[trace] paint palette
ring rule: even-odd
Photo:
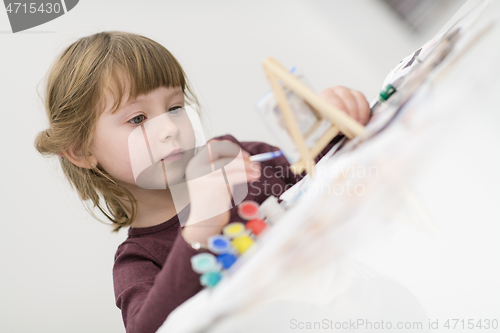
[[[227,270],[237,261],[238,257],[251,248],[260,234],[267,228],[267,223],[259,216],[259,204],[254,201],[247,200],[242,202],[238,206],[238,214],[244,219],[249,220],[246,224],[239,222],[233,222],[226,225],[222,231],[223,235],[214,235],[208,238],[208,249],[213,253],[199,253],[191,258],[192,269],[196,272],[202,274],[200,277],[200,282],[203,287],[214,288],[222,278]]]

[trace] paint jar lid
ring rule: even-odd
[[[247,200],[242,202],[238,205],[238,215],[242,218],[246,220],[250,220],[252,219],[259,218],[259,206],[257,202],[251,200]]]
[[[207,272],[200,276],[200,284],[206,287],[213,287],[221,280],[222,276],[223,275],[219,272]]]
[[[247,229],[246,229],[244,224],[240,222],[234,222],[227,224],[222,230],[224,235],[230,238],[234,238],[243,235],[247,235],[248,233]]]
[[[224,235],[213,235],[208,238],[208,249],[212,252],[216,254],[227,253],[232,252],[231,243],[230,244],[231,241],[229,237]]]
[[[285,213],[284,204],[287,204],[286,200],[283,204],[278,203],[278,199],[274,196],[270,196],[260,204],[259,209],[260,219],[265,218],[265,222],[269,225],[272,225],[278,221]],[[292,200],[295,201],[300,195],[302,191]]]
[[[194,271],[201,274],[212,271],[216,271],[220,270],[221,267],[219,263],[218,264],[216,258],[213,254],[209,253],[200,253],[191,257],[191,264]]]
[[[246,228],[250,230],[254,235],[259,235],[263,229],[264,230],[266,228],[267,224],[264,220],[260,219],[254,219],[246,223]]]
[[[217,260],[225,270],[232,266],[237,259],[236,255],[235,255],[231,253],[224,253],[217,256]]]
[[[232,243],[233,247],[240,253],[243,253],[253,244],[253,240],[248,236],[241,236],[234,238],[231,243]]]

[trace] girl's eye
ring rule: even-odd
[[[168,112],[169,114],[176,115],[180,112],[184,110],[184,107],[179,106],[175,106],[171,108],[170,108]],[[141,118],[139,117],[144,117],[146,116],[141,114],[130,119],[128,122],[132,124],[137,124],[137,125],[141,124],[144,120],[140,121]],[[137,120],[139,121],[134,121]]]
[[[177,114],[185,108],[180,106],[179,106],[175,106],[170,109],[169,109],[168,113],[171,114],[175,114],[173,115]]]
[[[134,120],[138,119],[140,117],[144,117],[144,115],[140,114],[142,115],[139,115],[129,120],[128,122],[134,124],[141,124],[142,122],[143,121],[139,122],[135,122]]]

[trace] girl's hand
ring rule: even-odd
[[[361,92],[341,86],[335,86],[337,87],[328,88],[320,92],[319,96],[326,100],[338,108],[343,111],[363,125],[367,123],[370,117],[370,108],[367,100]]]
[[[208,142],[189,162],[186,169],[186,177],[191,206],[189,218],[183,231],[183,235],[187,241],[196,241],[206,244],[209,236],[219,234],[224,226],[229,222],[233,184],[246,183],[258,179],[260,175],[260,164],[258,167],[248,160],[249,153],[238,156],[241,150],[237,144],[227,141]],[[227,185],[222,171],[222,167],[226,177],[231,185]]]

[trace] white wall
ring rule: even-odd
[[[269,88],[260,66],[262,60],[270,54],[287,66],[300,65],[316,91],[335,85],[344,85],[361,90],[370,101],[377,93],[386,73],[404,57],[419,47],[436,33],[463,1],[443,15],[443,21],[422,35],[415,35],[382,4],[375,0],[255,1],[178,1],[82,0],[74,9],[58,19],[24,32],[12,34],[6,12],[0,8],[0,95],[3,128],[1,132],[2,180],[0,205],[3,213],[0,246],[0,332],[124,332],[120,312],[114,304],[111,268],[116,247],[126,237],[126,233],[111,234],[110,228],[92,219],[64,178],[56,159],[47,159],[40,156],[32,146],[37,132],[46,128],[45,114],[36,90],[55,55],[79,37],[104,30],[122,30],[143,34],[163,44],[178,58],[188,74],[211,121],[209,137],[230,133],[242,141],[253,140],[275,143],[254,111],[253,105]]]

